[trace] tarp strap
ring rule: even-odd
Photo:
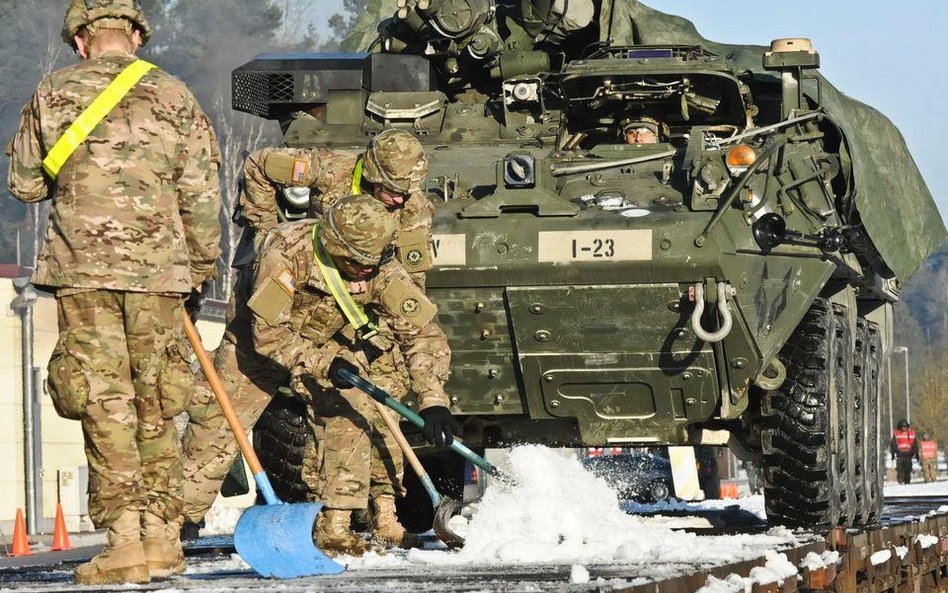
[[[76,119],[56,142],[43,161],[43,169],[55,181],[61,168],[74,152],[97,126],[114,108],[146,73],[156,66],[144,60],[139,59],[124,68]]]

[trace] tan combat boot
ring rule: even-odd
[[[386,494],[375,498],[372,501],[374,507],[373,524],[373,540],[386,547],[397,547],[406,548],[421,547],[421,538],[409,532],[402,526],[397,517],[394,496]]]
[[[173,521],[167,521],[147,511],[143,513],[143,521],[142,530],[144,552],[151,579],[167,578],[185,571],[185,562],[180,537],[180,533],[183,517]]]
[[[368,548],[366,542],[351,530],[351,510],[333,509],[323,508],[317,518],[314,531],[314,541],[319,549],[329,556],[344,554],[354,556],[362,556]]]
[[[132,583],[150,583],[150,577],[140,533],[141,528],[139,511],[125,510],[109,528],[107,534],[107,544],[104,550],[88,562],[77,567],[74,571],[75,584],[88,585]]]

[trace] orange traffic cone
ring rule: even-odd
[[[67,550],[71,549],[71,545],[65,523],[63,512],[60,503],[57,503],[57,507],[56,514],[54,532],[52,543],[51,550],[56,551]]]
[[[22,509],[17,508],[14,531],[11,551],[9,556],[22,556],[31,554],[27,537],[25,521]]]

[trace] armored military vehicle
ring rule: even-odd
[[[427,286],[453,350],[449,395],[469,445],[488,448],[528,442],[562,446],[723,445],[762,468],[768,518],[789,525],[860,525],[878,519],[882,503],[880,364],[891,348],[892,308],[906,279],[945,236],[945,228],[899,132],[879,113],[843,95],[818,74],[819,56],[804,38],[777,40],[769,47],[719,45],[699,37],[689,23],[633,3],[634,36],[598,35],[599,42],[531,46],[530,18],[505,24],[503,7],[486,0],[403,1],[372,53],[263,55],[233,72],[234,108],[280,122],[286,145],[358,150],[385,126],[413,130],[431,155],[427,192],[436,209]],[[290,404],[278,402],[256,431],[264,456],[284,462],[293,456],[279,447],[289,424],[303,425]],[[627,144],[621,127],[635,121],[649,123],[658,138],[649,144]],[[460,480],[460,466],[440,468]],[[284,216],[300,215],[286,202]]]

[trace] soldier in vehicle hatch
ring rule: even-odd
[[[668,127],[657,120],[650,117],[640,116],[642,117],[625,118],[620,124],[620,140],[627,144],[633,145],[640,144],[654,144],[668,139]]]
[[[368,378],[394,394],[404,394],[410,385],[420,399],[420,413],[429,425],[431,440],[451,440],[458,427],[449,410],[444,387],[451,353],[445,335],[433,320],[435,309],[398,261],[381,261],[396,232],[395,220],[380,201],[364,194],[341,199],[328,208],[321,221],[305,220],[279,225],[267,233],[251,273],[241,274],[236,291],[235,310],[214,361],[240,414],[255,421],[279,382],[288,380],[296,393],[308,400],[315,410],[319,453],[318,493],[325,506],[318,519],[314,535],[317,545],[328,553],[362,554],[367,544],[350,529],[351,511],[366,508],[371,493],[374,504],[385,498],[392,507],[375,510],[394,515],[394,495],[401,490],[402,458],[369,397],[353,389],[337,390],[329,380],[329,366],[338,356],[357,366]],[[217,414],[201,424],[203,441],[192,441],[192,446],[208,445],[218,451],[233,451],[224,419]],[[348,297],[366,313],[367,324],[347,318],[337,300],[345,297],[333,293],[330,285],[344,286]],[[389,524],[374,526],[392,544],[405,533],[391,533]],[[374,446],[380,455],[370,456]]]
[[[244,163],[245,179],[237,218],[246,226],[242,240],[243,252],[235,256],[234,267],[247,268],[270,230],[288,219],[286,199],[296,200],[296,216],[304,217],[324,211],[342,197],[365,190],[388,209],[396,222],[395,255],[423,291],[425,274],[431,263],[429,247],[432,207],[420,187],[427,174],[427,158],[420,143],[410,132],[392,129],[375,136],[360,157],[322,149],[265,148],[252,153]],[[206,387],[198,389],[188,411],[190,418],[184,439],[185,472],[184,537],[196,537],[198,526],[212,504],[238,451],[211,391]],[[255,352],[249,334],[228,330],[214,360],[220,376],[234,380],[230,393],[244,428],[251,429],[274,394],[290,380],[286,372]],[[394,493],[373,498],[375,528],[384,542],[405,543],[406,533],[394,513]],[[249,284],[239,278],[228,308],[228,327],[235,321],[241,307],[248,297]],[[318,450],[307,446],[304,477],[313,492],[317,492]],[[383,455],[402,459],[398,448]],[[390,485],[383,489],[401,493]]]
[[[219,148],[210,122],[185,85],[134,55],[152,34],[140,7],[132,0],[72,0],[66,13],[62,39],[81,56],[80,62],[46,76],[21,116],[19,128],[10,146],[9,187],[16,197],[28,203],[52,198],[51,220],[32,282],[56,291],[60,337],[49,363],[49,391],[60,416],[81,421],[89,470],[89,513],[96,527],[108,528],[106,549],[73,571],[77,584],[141,583],[183,572],[185,566],[177,523],[182,503],[181,450],[172,418],[186,408],[192,384],[182,324],[185,297],[214,275],[219,249]],[[114,108],[99,108],[98,96],[115,99]]]

